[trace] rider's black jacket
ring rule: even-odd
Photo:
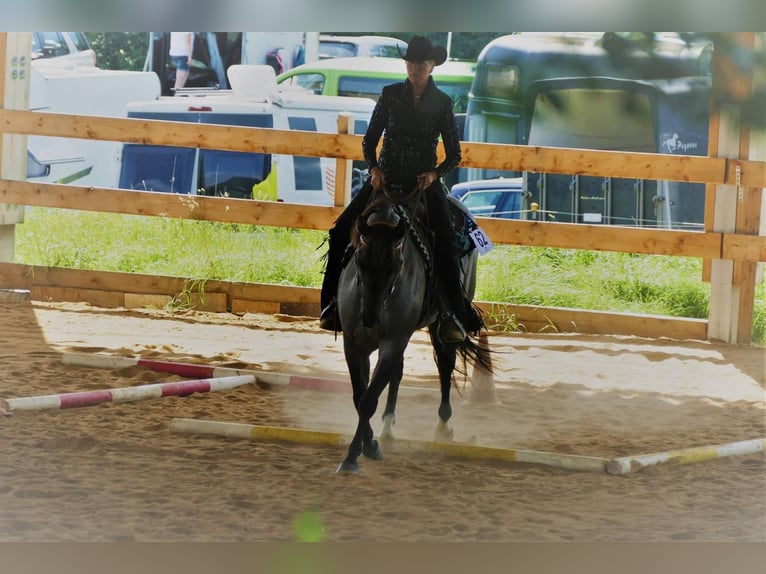
[[[436,171],[439,179],[457,166],[461,159],[460,140],[450,97],[436,87],[431,77],[419,104],[415,107],[410,80],[384,87],[373,113],[363,141],[363,152],[370,169],[376,166],[382,170],[388,184],[401,184],[409,189],[415,185],[417,175],[430,171]],[[446,158],[437,165],[437,143],[440,135],[444,143]],[[379,159],[377,155],[377,146],[385,130],[385,136]]]

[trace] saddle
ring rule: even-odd
[[[424,263],[430,282],[434,279],[433,268],[433,256],[434,234],[429,226],[424,204],[420,199],[420,194],[414,193],[405,193],[400,190],[374,190],[367,204],[360,217],[365,216],[373,210],[375,206],[386,200],[390,201],[395,211],[405,222],[410,237],[416,245]],[[468,235],[478,227],[472,214],[464,204],[451,196],[447,196],[450,209],[451,221],[451,226],[454,231],[455,248],[460,258],[470,253],[476,247]],[[356,248],[353,244],[348,244],[343,257],[343,267],[348,261]]]

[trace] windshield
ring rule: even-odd
[[[320,41],[319,48],[319,58],[321,59],[341,57],[355,57],[357,54],[357,46],[351,42],[333,41]]]
[[[254,185],[260,183],[267,177],[271,170],[271,156],[267,154],[210,150],[200,150],[199,171],[199,186],[198,193],[202,195],[241,198],[252,198],[252,189]]]
[[[124,189],[178,193],[189,193],[191,189],[194,163],[195,149],[189,148],[144,145],[138,144],[126,144],[123,148],[119,187]]]

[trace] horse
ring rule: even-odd
[[[357,221],[352,235],[351,254],[340,275],[337,296],[338,311],[343,334],[344,353],[353,389],[353,402],[358,415],[358,424],[348,449],[348,454],[336,472],[359,473],[358,457],[362,454],[373,460],[383,459],[381,445],[374,437],[370,420],[376,411],[379,397],[388,384],[389,390],[383,417],[385,427],[380,440],[392,440],[391,427],[395,419],[395,409],[399,386],[403,374],[404,352],[414,332],[421,328],[428,327],[440,381],[441,401],[438,408],[437,439],[452,440],[450,392],[458,354],[463,358],[462,365],[471,364],[491,373],[491,363],[488,346],[476,343],[470,336],[459,344],[444,344],[439,340],[437,325],[441,308],[434,292],[428,248],[424,248],[426,234],[416,232],[411,211],[403,202],[384,192],[374,197]],[[461,258],[461,270],[464,292],[470,301],[474,297],[478,251],[472,249]],[[466,208],[455,200],[450,200],[463,216],[473,220]],[[378,353],[377,363],[370,379],[370,356],[376,349]]]

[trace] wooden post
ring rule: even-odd
[[[352,161],[345,158],[337,158],[336,163],[335,176],[334,206],[347,206],[351,199]],[[353,114],[346,112],[340,112],[338,118],[338,134],[354,134],[354,129]]]
[[[756,49],[755,33],[722,34],[720,45],[716,47],[713,71],[713,103],[711,118],[709,156],[726,158],[763,160],[763,146],[758,143],[762,137],[741,117],[744,104],[754,93],[752,68],[743,67],[741,53],[753,55]],[[709,271],[711,287],[708,332],[708,339],[717,339],[733,343],[750,344],[752,335],[754,296],[757,267],[755,262],[715,259],[710,262]],[[707,185],[705,230],[726,233],[759,234],[763,189],[736,185]],[[729,163],[732,170],[742,170],[735,160]]]
[[[0,32],[0,109],[16,109],[27,110],[29,103],[29,91],[31,68],[31,33]],[[27,147],[27,135],[8,135],[0,133],[0,178],[22,180],[26,179]],[[0,262],[11,262],[14,256],[15,238],[15,224],[23,222],[24,208],[20,205],[0,204]]]

